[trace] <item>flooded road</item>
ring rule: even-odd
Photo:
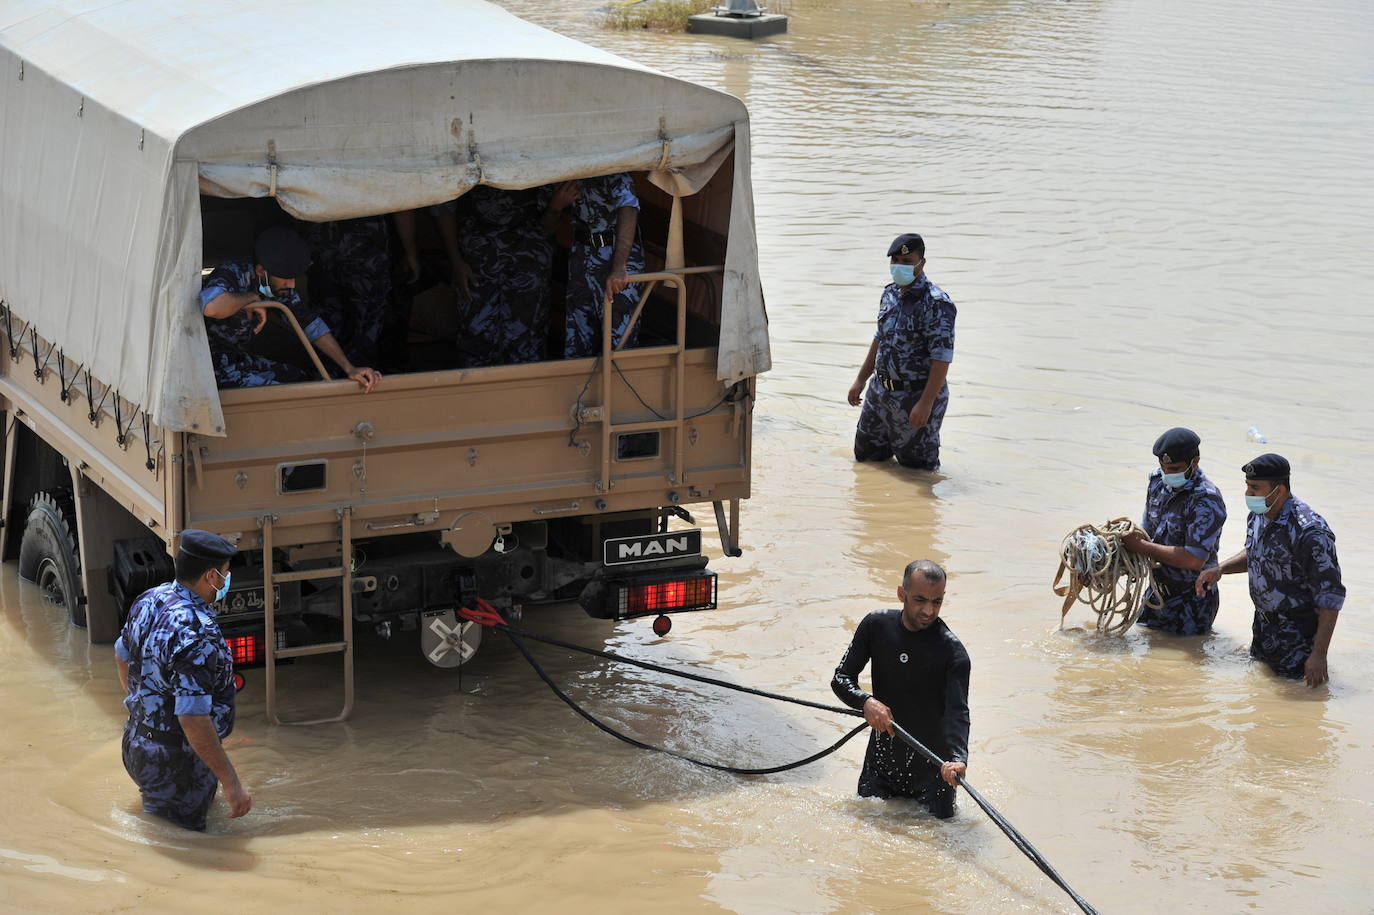
[[[671,637],[655,641],[645,620],[615,630],[611,649],[821,701],[852,628],[869,609],[892,605],[900,567],[928,556],[951,570],[945,617],[974,658],[969,778],[1102,912],[1370,912],[1374,766],[1370,544],[1374,544],[1372,300],[1374,285],[1374,8],[1361,0],[1274,2],[793,0],[790,34],[764,43],[600,31],[589,0],[512,0],[505,5],[531,20],[744,98],[753,113],[755,200],[776,367],[759,383],[754,492],[743,517],[744,558],[713,562],[722,575],[722,610],[678,617]],[[460,679],[394,647],[360,660],[358,712],[348,724],[299,730],[265,725],[259,673],[250,674],[230,752],[256,800],[251,815],[196,836],[146,820],[119,761],[120,698],[110,650],[68,629],[8,565],[0,579],[0,766],[0,909],[41,911],[369,911],[387,903],[418,911],[1065,912],[1072,906],[966,798],[950,823],[853,796],[862,741],[805,770],[751,781],[711,773],[614,743],[551,697],[510,646],[494,638]],[[1061,632],[1050,586],[1061,536],[1081,523],[1140,513],[1153,438],[1177,423],[1201,433],[1203,463],[1228,500],[1223,556],[1243,545],[1242,462],[1271,448],[1294,462],[1294,491],[1328,519],[1337,536],[1349,598],[1330,651],[1331,687],[1315,690],[1277,679],[1246,657],[1251,616],[1243,580],[1226,578],[1216,631],[1208,637],[1096,639],[1077,610]],[[844,399],[871,334],[889,239],[903,230],[926,235],[930,275],[960,306],[942,470],[935,476],[851,463],[854,411]],[[638,736],[739,765],[765,765],[803,756],[839,737],[848,721],[541,648],[550,670],[593,709]],[[530,615],[529,627],[586,644],[603,640],[606,627],[574,613]],[[284,671],[321,710],[334,700],[329,659]],[[1268,447],[1245,440],[1252,424],[1269,436]]]

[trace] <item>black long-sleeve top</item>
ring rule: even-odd
[[[865,666],[872,660],[873,695],[890,708],[896,722],[943,759],[966,763],[970,718],[967,702],[971,663],[964,646],[943,621],[937,618],[928,628],[915,633],[901,624],[901,610],[878,610],[867,615],[859,625],[851,643],[834,674],[831,686],[838,699],[858,710],[871,695],[860,688],[856,679]]]

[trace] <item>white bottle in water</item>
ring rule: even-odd
[[[1267,444],[1267,439],[1256,426],[1251,426],[1247,431],[1247,437],[1250,442],[1263,444]]]

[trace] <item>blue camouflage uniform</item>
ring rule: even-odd
[[[206,318],[206,328],[218,387],[248,387],[304,381],[313,377],[302,368],[248,352],[244,347],[253,339],[252,322],[244,309],[227,319]],[[220,265],[204,280],[199,299],[202,310],[213,300],[223,293],[258,292],[261,284],[252,263],[241,262]],[[308,308],[295,290],[288,290],[279,296],[270,295],[264,296],[279,301],[291,310],[312,342],[331,331],[329,325]]]
[[[1250,595],[1255,607],[1250,655],[1267,663],[1279,676],[1301,678],[1314,644],[1319,609],[1341,611],[1347,591],[1342,583],[1334,536],[1325,520],[1301,500],[1290,496],[1273,520],[1251,513],[1247,520],[1246,552]]]
[[[601,346],[602,306],[616,242],[619,209],[626,206],[640,209],[629,173],[580,180],[580,194],[572,206],[573,241],[569,254],[569,272],[566,296],[566,325],[565,358],[581,358],[599,354]],[[619,345],[641,294],[640,286],[631,285],[614,297],[612,304],[612,346]],[[636,221],[635,239],[626,263],[627,273],[632,274],[644,271],[644,258],[638,221]],[[638,324],[625,346],[633,346],[638,336]]]
[[[1151,472],[1147,488],[1146,505],[1141,526],[1153,542],[1167,546],[1181,546],[1202,561],[1205,568],[1216,565],[1220,536],[1227,514],[1223,497],[1218,489],[1199,467],[1181,488],[1173,489],[1162,481],[1162,470]],[[1146,595],[1146,606],[1139,619],[1139,625],[1185,635],[1203,634],[1210,630],[1219,608],[1219,591],[1214,586],[1199,597],[1195,591],[1196,571],[1160,563],[1154,570],[1154,585]],[[1160,609],[1152,609],[1153,595],[1164,602]]]
[[[177,715],[209,715],[221,741],[232,731],[235,717],[235,694],[232,659],[210,606],[181,582],[171,582],[151,588],[137,599],[115,648],[117,656],[129,666],[129,692],[124,704],[130,713],[121,744],[124,766],[142,793],[144,810],[186,828],[202,831],[219,783],[216,777],[189,745],[177,719]]]
[[[546,358],[553,245],[543,229],[543,216],[553,192],[553,186],[509,191],[479,184],[457,201],[459,234],[463,257],[474,273],[464,333],[458,341],[464,367],[537,362]]]
[[[949,395],[947,384],[942,386],[935,399],[928,422],[920,429],[912,429],[908,415],[924,391],[932,361],[952,362],[955,336],[956,306],[945,292],[922,275],[906,287],[890,284],[884,289],[880,302],[875,338],[878,342],[873,374],[866,389],[853,449],[857,461],[887,461],[895,455],[900,465],[933,471],[939,467],[940,428],[947,408]]]
[[[389,231],[385,215],[303,225],[303,233],[319,271],[320,289],[312,297],[318,312],[333,330],[339,345],[356,365],[376,365],[379,340],[392,290],[391,262],[389,252]]]

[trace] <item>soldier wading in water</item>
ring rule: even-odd
[[[220,743],[232,731],[235,717],[235,690],[232,659],[210,603],[224,598],[230,587],[229,561],[236,549],[226,539],[207,531],[190,529],[183,532],[175,562],[176,580],[148,589],[135,603],[115,647],[118,675],[128,694],[124,703],[129,712],[122,743],[124,766],[141,791],[144,810],[185,828],[203,831],[218,786],[223,785],[231,819],[251,810],[252,801]]]

